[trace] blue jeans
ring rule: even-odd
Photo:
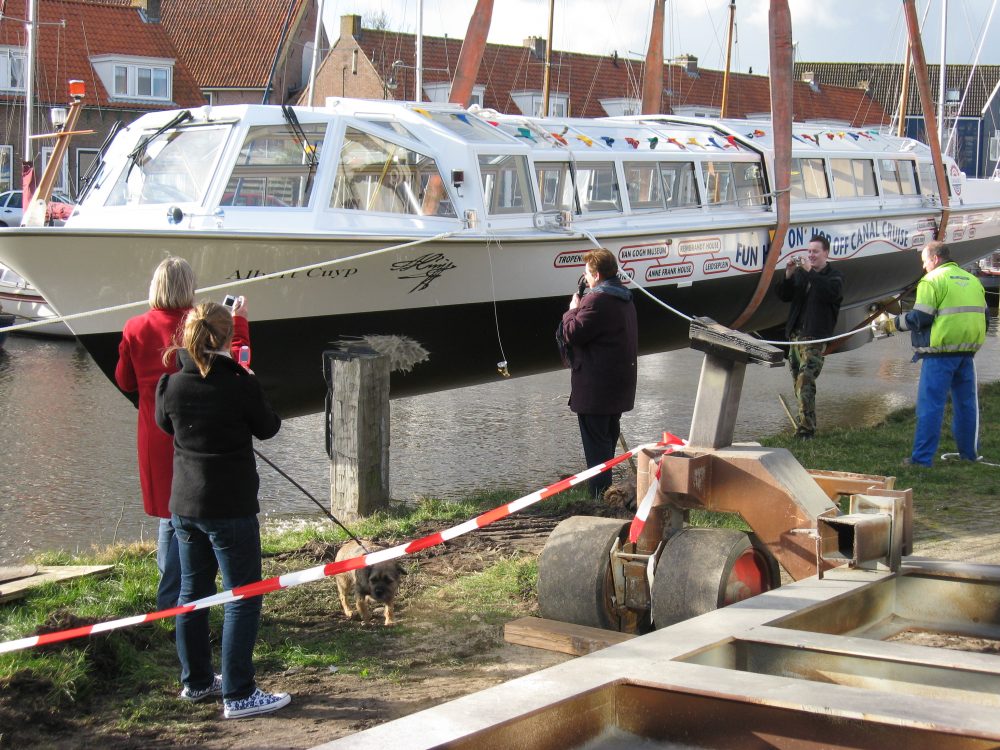
[[[961,458],[974,461],[978,458],[978,441],[979,417],[976,375],[973,356],[969,354],[922,358],[916,413],[917,419],[911,462],[930,467],[938,447],[945,405],[950,392],[953,413],[952,432]]]
[[[220,570],[225,591],[261,580],[261,552],[259,526],[257,516],[223,519],[199,519],[173,514],[172,521],[178,543],[181,571],[180,605],[216,594],[216,573]],[[260,620],[261,596],[225,603],[222,642],[222,669],[223,697],[228,700],[243,699],[252,694],[256,686],[252,657]],[[177,616],[176,645],[182,669],[181,680],[185,686],[195,690],[210,687],[214,676],[209,635],[209,610],[204,609]]]
[[[157,551],[157,564],[160,574],[156,601],[158,610],[176,607],[180,591],[181,576],[178,549],[173,527],[169,518],[160,518],[158,528]]]

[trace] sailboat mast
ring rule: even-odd
[[[550,83],[551,79],[551,55],[553,35],[554,5],[554,0],[550,0],[549,5],[548,32],[546,40],[545,63],[543,80],[542,111],[541,116],[545,117],[549,116]]]
[[[309,92],[308,101],[308,105],[311,107],[315,106],[314,102],[315,82],[319,60],[320,48],[320,38],[323,22],[324,0],[317,0],[317,19],[314,34],[314,39],[308,88]]]
[[[911,69],[911,53],[908,45],[905,54],[898,114],[897,133],[897,137],[905,137],[906,131],[906,116],[908,109],[909,82]]]
[[[415,86],[414,101],[421,102],[423,98],[422,93],[423,53],[423,0],[418,0],[417,5],[417,28],[416,41],[415,64]]]
[[[663,69],[663,33],[665,0],[654,0],[654,8],[649,41],[645,64],[642,94],[642,114],[660,114],[662,109]]]
[[[735,0],[731,0],[729,8],[730,12],[729,17],[729,24],[727,37],[726,60],[723,80],[720,117],[724,120],[727,116],[728,94],[729,88],[731,64],[732,48],[734,32],[736,3]]]
[[[948,186],[942,159],[941,142],[936,122],[933,116],[933,104],[926,62],[914,0],[904,0],[903,5],[908,31],[913,69],[921,102],[922,112],[926,128],[927,142],[930,149],[935,172],[937,185],[943,211],[936,238],[943,239],[949,216],[949,197]]]
[[[29,0],[27,8],[26,32],[27,40],[25,72],[26,76],[25,85],[25,116],[23,161],[27,164],[33,163],[34,155],[34,145],[32,137],[33,128],[32,124],[33,110],[33,105],[35,98],[35,65],[37,38],[37,0]]]
[[[453,81],[449,101],[467,108],[474,88],[484,52],[491,23],[493,0],[477,0],[459,56]]]
[[[946,64],[947,43],[948,0],[942,0],[941,35],[940,45],[941,53],[939,71],[939,90],[937,119],[938,133],[941,139],[940,144],[944,146],[944,115],[946,92],[946,81],[947,63]]]

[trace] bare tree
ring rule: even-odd
[[[362,27],[373,30],[386,31],[390,30],[390,25],[391,18],[387,11],[383,10],[373,11],[366,14],[362,17]]]

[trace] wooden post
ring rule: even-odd
[[[390,440],[389,401],[389,358],[365,347],[324,351],[324,371],[328,386],[326,421],[327,450],[331,463],[331,512],[342,521],[348,522],[387,508],[389,497],[389,444]]]

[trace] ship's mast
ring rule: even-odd
[[[730,77],[732,49],[734,33],[736,4],[735,0],[731,0],[729,8],[729,22],[727,38],[726,58],[722,89],[720,116],[724,120],[728,115],[728,97]]]

